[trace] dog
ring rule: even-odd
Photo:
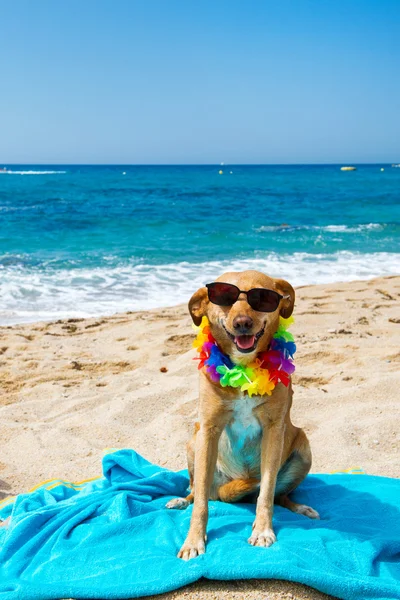
[[[308,474],[312,460],[309,442],[303,430],[293,425],[289,416],[293,395],[291,379],[284,384],[278,381],[271,395],[251,395],[237,387],[222,387],[219,381],[214,381],[207,369],[203,367],[200,372],[199,421],[195,425],[194,435],[187,445],[188,468],[190,477],[190,494],[185,498],[177,498],[167,503],[167,508],[183,509],[194,503],[188,535],[178,554],[179,559],[189,560],[205,552],[206,533],[209,499],[227,502],[236,502],[252,494],[258,494],[252,533],[248,541],[252,546],[269,547],[276,541],[272,520],[274,503],[317,520],[319,514],[311,507],[293,502],[288,496]],[[236,365],[250,365],[260,353],[269,349],[281,317],[288,320],[294,309],[295,291],[287,281],[270,277],[260,272],[251,270],[242,272],[229,272],[222,275],[213,283],[201,288],[191,297],[188,306],[193,322],[198,327],[206,316],[212,334],[220,351]]]

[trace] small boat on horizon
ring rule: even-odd
[[[353,166],[343,166],[342,168],[341,166],[341,171],[353,171],[357,170],[357,168]]]

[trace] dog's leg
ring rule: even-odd
[[[276,537],[272,527],[272,521],[275,487],[278,473],[282,458],[284,435],[284,423],[280,420],[270,423],[264,423],[264,428],[261,446],[261,478],[260,491],[256,508],[256,518],[253,525],[253,532],[248,541],[251,545],[267,547],[271,545],[276,541]]]
[[[197,433],[196,440],[195,462],[194,473],[194,505],[188,535],[177,556],[185,560],[197,557],[205,552],[206,529],[208,517],[208,502],[211,485],[214,475],[217,458],[218,448],[218,442],[225,423],[221,426],[211,424],[213,420],[202,425]]]
[[[309,472],[311,465],[311,451],[307,437],[303,430],[300,429],[294,441],[293,447],[293,451],[278,473],[275,494],[275,503],[288,509],[293,512],[307,516],[314,519],[319,519],[319,513],[312,508],[306,505],[296,503],[288,498],[288,494],[294,490],[303,480]]]
[[[169,501],[166,505],[166,508],[171,509],[175,509],[182,510],[187,508],[193,502],[194,498],[193,492],[194,482],[194,464],[195,450],[196,436],[200,426],[198,422],[195,422],[194,433],[192,437],[187,444],[187,457],[189,476],[190,480],[189,485],[190,489],[190,493],[186,498],[179,497]]]
[[[312,519],[320,519],[319,513],[309,506],[293,502],[286,496],[281,496],[276,499],[276,504],[286,508],[295,513],[303,515],[308,517]]]

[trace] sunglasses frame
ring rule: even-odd
[[[233,306],[238,300],[241,294],[246,294],[247,301],[253,310],[255,310],[258,312],[266,312],[264,313],[274,312],[278,309],[280,301],[283,299],[289,299],[291,295],[280,295],[277,291],[266,288],[253,288],[247,291],[239,289],[236,285],[224,282],[212,282],[212,283],[205,284],[206,289],[207,287],[209,301],[219,306]],[[266,311],[254,308],[248,301],[248,293],[256,290],[261,290],[271,292],[279,298],[278,303],[275,309],[271,311]],[[233,303],[228,305],[218,304],[214,302],[210,299],[209,289],[213,284],[218,284],[227,285],[237,290],[238,294],[236,299]]]

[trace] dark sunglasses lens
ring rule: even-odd
[[[213,283],[208,286],[208,292],[209,300],[213,303],[222,306],[230,306],[235,303],[238,298],[238,289],[234,286],[229,284],[219,283]]]
[[[248,301],[251,307],[255,310],[263,312],[274,312],[278,308],[280,300],[280,295],[272,290],[258,289],[253,289],[248,292]]]

